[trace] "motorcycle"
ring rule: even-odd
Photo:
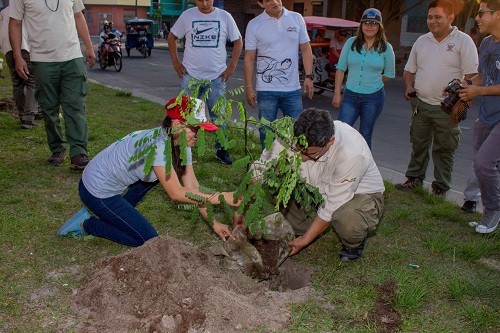
[[[106,59],[102,56],[100,48],[98,51],[98,59],[100,67],[104,70],[107,66],[113,66],[117,72],[120,72],[122,68],[122,60],[121,41],[117,37],[112,34],[108,34],[108,41],[102,46],[105,47],[107,51],[107,55]]]
[[[314,58],[313,63],[313,70],[314,80],[313,78],[314,94],[319,95],[326,91],[333,92],[335,85],[335,68],[330,69],[331,65],[329,64],[328,59],[322,58]],[[305,76],[303,66],[299,66],[299,78],[302,83]]]

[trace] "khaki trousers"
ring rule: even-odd
[[[369,232],[373,231],[378,225],[383,212],[384,204],[384,197],[382,193],[376,193],[372,194],[356,194],[353,198],[338,209],[333,213],[331,223],[334,230],[340,237],[343,245],[349,249],[357,248],[367,236]],[[287,207],[281,211],[281,212],[294,229],[296,235],[303,235],[307,230],[313,221],[313,217],[307,215],[295,201],[290,201]]]

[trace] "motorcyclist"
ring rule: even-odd
[[[99,45],[99,50],[102,59],[107,59],[108,53],[108,52],[113,50],[109,42],[117,37],[115,35],[111,33],[110,26],[108,25],[104,25],[103,28],[103,32],[101,32],[100,37],[100,38],[102,42],[100,46]]]
[[[113,26],[113,22],[111,21],[109,21],[108,25],[110,29],[110,32],[114,34],[117,37],[115,38],[121,39],[122,33],[117,29]]]

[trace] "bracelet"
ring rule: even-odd
[[[472,80],[468,79],[465,79],[465,81],[466,81],[468,85],[473,85],[473,84]]]
[[[246,87],[253,87],[253,85],[251,84],[247,85],[244,86]]]

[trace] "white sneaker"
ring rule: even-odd
[[[496,230],[500,221],[500,210],[485,210],[483,217],[475,229],[478,233],[486,234],[491,233]]]

